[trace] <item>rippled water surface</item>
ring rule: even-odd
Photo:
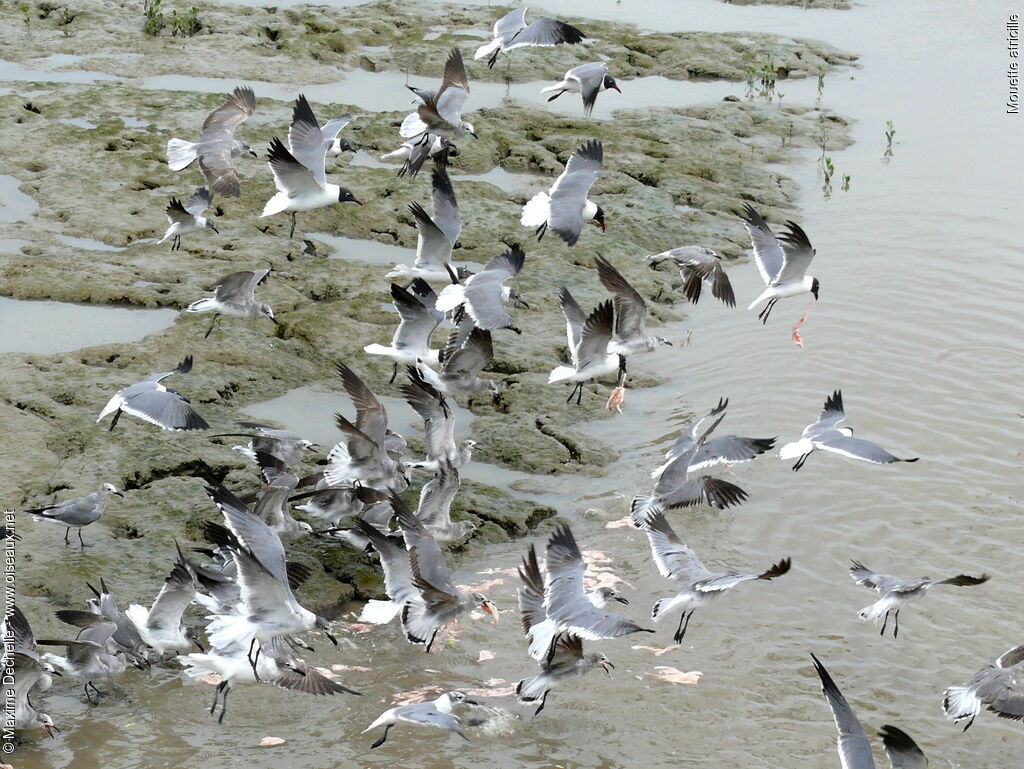
[[[378,630],[319,657],[323,662],[373,666],[373,671],[341,674],[366,697],[322,700],[274,690],[236,689],[223,727],[206,714],[213,688],[162,675],[125,681],[130,698],[90,709],[73,691],[49,696],[48,707],[71,726],[60,740],[25,748],[18,767],[306,766],[511,767],[838,767],[832,723],[807,655],[814,650],[829,668],[872,736],[881,724],[895,723],[914,735],[937,767],[1019,767],[1022,727],[984,714],[965,735],[941,716],[941,690],[967,679],[984,661],[1021,642],[1019,564],[1024,527],[1021,516],[1021,373],[1024,351],[1019,224],[1021,185],[1020,117],[1005,116],[1004,29],[1009,3],[868,0],[847,13],[736,6],[696,0],[667,15],[664,2],[591,0],[585,12],[655,28],[761,31],[817,38],[859,54],[861,67],[826,80],[823,105],[855,120],[852,148],[829,154],[852,187],[824,201],[812,152],[787,170],[803,186],[801,222],[817,247],[821,298],[805,328],[806,350],[788,343],[789,327],[804,309],[802,298],[782,302],[765,328],[749,313],[706,303],[666,335],[676,339],[694,330],[691,346],[663,349],[641,365],[671,382],[653,390],[629,391],[625,415],[589,427],[596,436],[614,430],[621,457],[603,478],[505,476],[519,492],[532,491],[572,520],[582,547],[607,553],[625,583],[630,617],[645,618],[654,597],[671,593],[655,572],[642,534],[604,525],[626,513],[628,497],[647,486],[647,474],[680,427],[727,395],[732,403],[725,427],[749,434],[795,439],[834,388],[842,388],[851,425],[901,455],[922,455],[918,464],[876,467],[815,454],[798,475],[772,456],[734,470],[751,499],[733,511],[672,514],[673,525],[711,567],[761,568],[787,554],[794,571],[777,583],[749,585],[696,613],[683,648],[658,657],[631,645],[667,645],[672,628],[661,624],[658,636],[610,641],[601,647],[617,666],[611,679],[598,672],[551,696],[546,711],[535,720],[507,698],[484,699],[498,709],[469,745],[441,735],[396,731],[388,745],[373,752],[360,732],[401,691],[433,683],[470,688],[500,686],[533,672],[518,635],[513,576],[480,571],[514,568],[527,543],[490,546],[478,559],[463,561],[456,581],[470,585],[503,578],[490,594],[503,610],[501,627],[466,622],[457,647],[431,659],[409,648],[393,628]],[[872,597],[845,575],[850,557],[904,576],[988,572],[993,581],[973,590],[941,589],[904,613],[897,642],[855,618]],[[648,677],[657,664],[704,672],[697,686],[673,686]],[[744,306],[761,290],[753,264],[730,269],[737,295]],[[885,120],[897,126],[893,158],[883,163]],[[283,748],[262,750],[253,746],[268,733],[289,740]],[[580,12],[578,3],[548,0],[545,7]],[[494,660],[477,662],[480,650],[494,652]]]

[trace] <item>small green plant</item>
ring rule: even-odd
[[[203,25],[198,18],[197,8],[193,6],[186,12],[179,15],[176,11],[172,11],[172,34],[175,36],[190,37],[194,36],[201,30]]]
[[[166,22],[161,8],[162,0],[143,0],[144,25],[143,28],[144,33],[153,36],[157,36],[166,27]]]
[[[825,75],[826,71],[824,65],[819,65],[818,70],[817,95],[818,99],[820,99],[823,92]]]
[[[71,11],[67,6],[61,8],[57,18],[58,25],[64,27],[69,25],[74,21],[77,16],[76,12]]]
[[[823,170],[826,184],[830,185],[832,176],[834,175],[835,168],[831,157],[825,157],[823,165]]]
[[[783,99],[785,95],[784,93],[778,92],[776,95],[777,97],[780,110],[781,110],[782,104]]]
[[[844,191],[848,191],[851,177],[849,174],[843,174],[842,177],[843,183],[841,189]]]
[[[27,4],[22,4],[19,8],[22,14],[23,20],[25,27],[25,32],[27,36],[31,34],[31,7]]]
[[[760,68],[761,76],[761,84],[763,89],[767,92],[773,91],[776,83],[776,69],[770,53],[766,57]]]
[[[894,126],[893,120],[886,120],[886,129],[884,134],[886,139],[886,149],[884,155],[887,158],[893,156],[892,145],[893,138],[896,132]]]
[[[823,116],[819,116],[819,127],[818,142],[817,142],[821,149],[821,161],[824,162],[829,136],[829,132]]]

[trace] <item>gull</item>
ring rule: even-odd
[[[418,590],[414,584],[409,554],[404,545],[404,540],[386,533],[365,518],[360,517],[355,520],[356,529],[365,537],[369,544],[378,554],[384,577],[384,587],[387,600],[371,599],[366,602],[357,621],[375,624],[386,624],[393,620],[408,602],[418,597]]]
[[[5,648],[2,660],[5,673],[0,691],[4,699],[6,716],[13,719],[13,724],[6,722],[5,727],[13,726],[15,730],[23,730],[40,728],[45,730],[50,737],[55,738],[59,730],[49,715],[38,710],[32,705],[29,696],[45,672],[43,662],[19,651],[9,651]]]
[[[42,661],[34,634],[23,612],[17,605],[13,605],[0,624],[0,636],[5,642],[5,651],[22,655],[29,658],[33,664],[24,663],[28,668],[32,668],[32,683],[24,688],[27,695],[41,694],[52,688],[52,674],[60,675],[50,663]],[[3,665],[5,670],[9,666]]]
[[[211,219],[201,215],[212,203],[213,195],[207,187],[198,187],[194,194],[183,204],[178,198],[172,197],[165,211],[170,225],[161,239],[157,243],[161,243],[173,237],[171,251],[180,250],[182,234],[206,229],[210,229],[219,234],[219,230]]]
[[[428,142],[421,137],[405,140],[399,148],[391,152],[380,155],[379,160],[404,160],[403,164],[397,173],[399,177],[409,174],[410,178],[415,178],[422,166],[428,158],[436,158],[440,156],[444,158],[457,157],[459,153],[457,147],[441,137],[433,135]]]
[[[276,136],[270,143],[268,160],[278,192],[267,201],[260,217],[266,217],[285,211],[290,212],[291,224],[289,239],[294,237],[297,212],[312,210],[337,203],[352,202],[362,206],[362,202],[357,199],[349,189],[326,181],[324,155],[315,169],[307,167],[294,156]]]
[[[206,429],[210,426],[191,406],[189,400],[176,391],[161,384],[162,380],[176,374],[187,374],[192,370],[193,356],[187,356],[174,370],[154,374],[141,381],[117,392],[104,407],[96,421],[99,422],[112,413],[110,432],[114,429],[122,413],[126,413],[167,430],[187,430]]]
[[[603,209],[587,197],[590,189],[600,174],[603,161],[603,144],[592,138],[571,155],[564,170],[548,191],[539,192],[523,206],[521,221],[522,226],[535,229],[539,241],[550,227],[569,247],[575,245],[579,238],[585,221],[592,220],[605,231],[605,215]]]
[[[569,678],[585,674],[594,668],[601,667],[610,677],[613,666],[605,654],[599,653],[584,654],[582,640],[577,636],[570,633],[562,633],[555,638],[546,657],[541,663],[542,673],[516,682],[515,691],[518,701],[524,703],[540,702],[533,715],[538,715],[544,708],[550,690]]]
[[[98,521],[104,512],[111,494],[124,498],[124,494],[118,491],[114,485],[104,482],[99,490],[83,497],[71,499],[58,503],[25,510],[26,513],[32,514],[36,521],[48,521],[64,525],[66,529],[64,540],[68,544],[70,528],[76,527],[81,546],[85,547],[82,537],[82,528]]]
[[[115,623],[99,615],[85,611],[64,610],[56,612],[57,619],[81,629],[74,641],[39,640],[39,644],[66,647],[67,656],[48,654],[43,656],[44,660],[61,669],[63,673],[85,680],[84,690],[88,699],[94,703],[93,692],[98,697],[104,695],[95,685],[96,681],[109,681],[125,671],[127,664],[120,652],[113,654],[106,650],[111,637],[117,628]]]
[[[281,688],[308,694],[322,696],[344,693],[358,695],[362,693],[344,686],[293,655],[281,638],[271,640],[267,647],[261,646],[255,671],[248,661],[245,649],[236,644],[224,650],[215,650],[208,653],[192,653],[176,658],[189,678],[198,678],[213,674],[221,679],[216,688],[214,700],[210,710],[211,715],[215,712],[219,702],[222,708],[217,723],[222,723],[226,713],[226,702],[229,691],[235,684],[271,683]]]
[[[549,656],[555,637],[559,635],[556,622],[548,616],[544,603],[545,583],[539,565],[535,547],[531,545],[518,570],[518,574],[522,583],[517,592],[523,630],[529,641],[528,653],[531,658],[542,664]],[[628,605],[628,601],[611,587],[603,586],[586,592],[585,597],[596,608],[603,609],[611,599]]]
[[[945,715],[956,723],[970,718],[963,731],[970,727],[983,706],[1000,717],[1015,720],[1024,720],[1024,644],[1009,650],[977,672],[966,684],[947,688],[944,693],[943,708]]]
[[[398,723],[409,723],[421,726],[434,726],[454,733],[469,742],[463,730],[460,719],[452,713],[453,705],[477,705],[477,702],[468,698],[462,692],[452,691],[443,694],[434,700],[426,702],[393,707],[384,712],[362,732],[364,734],[380,726],[384,726],[384,732],[380,738],[371,745],[371,749],[381,746],[386,740],[391,729]]]
[[[265,453],[277,458],[287,467],[294,467],[302,461],[307,453],[319,451],[319,446],[313,442],[290,430],[278,429],[258,423],[248,422],[237,422],[238,426],[254,432],[246,433],[229,433],[217,434],[209,437],[246,437],[251,438],[247,446],[235,446],[231,448],[241,453],[253,461],[257,461],[257,453]]]
[[[363,500],[363,494],[380,494],[377,490],[355,484],[354,486],[333,488],[325,486],[304,494],[291,497],[292,502],[307,497],[309,501],[295,507],[308,516],[327,521],[332,527],[336,527],[344,519],[362,513],[366,505]]]
[[[340,362],[335,366],[345,389],[356,409],[356,417],[354,423],[339,413],[335,414],[335,424],[346,436],[330,450],[327,456],[328,464],[324,471],[324,479],[329,486],[334,487],[350,484],[355,481],[374,488],[404,490],[408,485],[401,463],[393,460],[387,449],[388,427],[388,415],[383,405],[368,387],[348,366]]]
[[[875,590],[881,597],[875,602],[859,611],[857,616],[862,620],[876,620],[880,617],[884,617],[880,635],[884,635],[885,629],[890,613],[894,613],[894,623],[893,638],[898,636],[898,616],[901,609],[909,603],[923,597],[930,587],[937,585],[976,586],[988,581],[989,577],[983,574],[979,577],[962,574],[942,580],[931,579],[927,577],[911,580],[873,572],[858,561],[852,560],[850,570],[850,575],[858,585]]]
[[[555,625],[558,632],[569,632],[585,640],[598,640],[615,638],[636,632],[655,632],[649,629],[643,628],[626,618],[597,607],[588,597],[584,588],[584,574],[585,568],[582,556],[571,530],[567,525],[561,524],[549,538],[546,549],[546,573],[544,587],[544,610]]]
[[[424,461],[412,463],[408,467],[438,471],[444,462],[454,469],[462,466],[468,462],[476,445],[476,441],[466,440],[457,445],[454,437],[455,427],[455,419],[451,404],[443,394],[423,379],[418,369],[409,366],[408,373],[409,381],[400,388],[403,396],[409,404],[424,421],[426,449],[426,457]]]
[[[133,660],[145,664],[149,662],[146,652],[148,647],[132,620],[123,612],[119,609],[102,576],[100,580],[101,589],[97,590],[91,584],[86,583],[89,588],[95,595],[95,599],[89,599],[91,611],[116,624],[116,628],[110,639],[111,644],[116,648],[124,652]]]
[[[215,296],[203,298],[189,304],[184,312],[193,313],[214,312],[213,319],[204,337],[208,338],[220,316],[247,318],[257,318],[266,317],[279,326],[270,305],[255,301],[255,289],[266,280],[270,272],[270,268],[256,271],[250,270],[235,272],[221,278],[214,284]]]
[[[841,390],[836,390],[825,402],[817,421],[804,428],[800,440],[786,444],[781,448],[779,456],[783,459],[799,458],[792,468],[795,472],[802,468],[810,454],[819,449],[850,458],[876,464],[888,464],[898,462],[916,462],[920,458],[901,459],[891,454],[873,442],[853,437],[853,428],[836,426],[845,420],[845,416]]]
[[[802,228],[791,220],[786,222],[787,231],[778,239],[762,217],[748,202],[744,208],[744,224],[751,238],[755,262],[767,288],[747,307],[751,310],[763,301],[768,301],[757,318],[765,324],[777,300],[810,292],[813,298],[804,314],[792,328],[792,341],[803,348],[803,341],[799,331],[818,298],[819,282],[817,278],[805,274],[816,252]]]
[[[318,629],[336,646],[338,641],[331,632],[329,620],[302,607],[296,600],[289,582],[283,545],[277,533],[254,514],[234,495],[222,486],[206,486],[205,490],[224,516],[227,527],[233,536],[227,545],[237,566],[242,605],[240,614],[218,615],[207,628],[211,647],[224,650],[234,644],[247,648],[247,658],[256,672],[261,649],[279,637],[292,636]]]
[[[600,304],[587,317],[565,286],[561,286],[559,292],[560,305],[565,319],[572,366],[558,366],[549,373],[548,383],[571,382],[576,383],[566,400],[568,404],[575,395],[578,406],[581,402],[584,383],[618,370],[620,381],[624,374],[625,360],[623,355],[608,351],[613,332],[614,312],[612,301],[608,300]]]
[[[183,651],[194,645],[202,652],[203,648],[196,629],[185,625],[183,613],[193,601],[196,594],[195,581],[179,548],[176,562],[150,609],[138,604],[131,604],[124,613],[134,625],[145,645],[160,655],[170,651]]]
[[[682,607],[682,612],[673,640],[677,645],[682,642],[694,611],[741,583],[756,580],[769,581],[790,571],[790,558],[784,558],[760,574],[743,574],[731,570],[724,572],[710,572],[693,551],[680,540],[661,512],[656,512],[637,525],[647,534],[654,562],[662,576],[675,582],[680,591],[674,597],[657,599],[652,608],[651,617],[656,622],[675,608]]]
[[[496,22],[493,28],[493,40],[477,49],[474,55],[475,61],[488,57],[488,67],[493,68],[500,53],[521,47],[534,46],[548,47],[563,44],[577,44],[587,37],[581,30],[567,23],[550,18],[541,18],[527,25],[525,21],[527,6],[511,11]]]
[[[694,472],[720,464],[730,465],[750,461],[773,448],[776,438],[755,438],[727,435],[706,440],[692,457],[689,467],[689,472]],[[692,424],[665,454],[666,463],[652,471],[651,478],[658,478],[673,460],[695,448],[702,427],[706,421],[723,413],[728,407],[729,400],[720,398],[717,406]]]
[[[397,264],[386,274],[388,278],[398,277],[412,279],[418,277],[425,280],[450,281],[450,263],[452,250],[461,232],[461,220],[458,205],[450,178],[443,166],[437,164],[432,173],[432,218],[418,202],[410,203],[408,208],[414,218],[417,231],[416,255],[413,265]]]
[[[825,668],[815,655],[811,654],[815,668],[821,680],[823,693],[832,712],[838,732],[837,747],[842,769],[874,769],[875,765],[868,737],[849,704]]]
[[[451,333],[441,356],[440,370],[436,372],[429,368],[424,361],[417,361],[418,369],[424,380],[439,391],[447,395],[470,394],[477,392],[489,392],[496,397],[499,391],[498,385],[495,381],[479,378],[479,372],[494,360],[491,332],[474,327],[461,345],[457,345],[461,330],[457,328]]]
[[[437,542],[463,541],[477,529],[477,525],[471,521],[465,520],[453,522],[450,513],[450,508],[461,483],[458,469],[448,460],[444,459],[440,464],[434,477],[422,487],[416,515]]]
[[[556,84],[542,89],[540,93],[553,93],[546,101],[551,102],[566,92],[581,93],[585,115],[590,116],[594,107],[598,93],[610,89],[621,92],[614,78],[609,75],[607,65],[603,62],[594,62],[577,66],[567,71],[562,81]]]
[[[620,413],[624,397],[624,388],[627,357],[635,353],[648,352],[655,350],[659,344],[671,346],[671,342],[661,337],[648,334],[646,328],[647,305],[644,299],[610,262],[598,255],[595,260],[599,278],[602,284],[613,296],[614,321],[612,338],[608,346],[608,352],[620,355],[619,380],[608,401],[607,409],[617,409]]]
[[[325,161],[327,153],[338,154],[346,150],[352,151],[351,145],[337,135],[351,120],[351,115],[347,115],[327,121],[321,128],[306,97],[300,93],[293,111],[293,119],[289,129],[288,138],[289,148],[293,155],[302,165],[311,170],[322,187],[326,184],[326,174]]]
[[[489,331],[507,328],[521,335],[521,330],[514,325],[506,307],[508,301],[529,308],[516,289],[503,285],[522,270],[526,253],[516,244],[511,249],[491,259],[480,272],[470,276],[464,285],[453,283],[443,288],[437,299],[437,309],[443,312],[454,310],[458,305],[464,305],[467,312],[478,328]]]
[[[720,413],[715,422],[702,433],[688,450],[682,452],[665,464],[657,471],[655,488],[652,494],[646,497],[640,496],[634,498],[631,505],[633,523],[639,527],[643,522],[666,510],[705,504],[723,509],[740,504],[747,498],[747,493],[741,488],[733,484],[711,476],[702,476],[691,480],[690,474],[696,470],[691,467],[711,434],[725,417]]]
[[[431,349],[430,340],[434,331],[444,318],[444,314],[436,309],[437,295],[424,279],[416,277],[407,289],[393,282],[391,289],[392,302],[400,317],[400,322],[388,346],[375,343],[367,345],[363,348],[367,354],[387,356],[393,360],[393,370],[389,385],[396,378],[399,364],[414,365],[417,360],[424,360],[430,365],[437,365],[439,350]]]
[[[283,541],[291,541],[314,531],[308,523],[294,519],[290,513],[289,500],[299,482],[299,478],[293,473],[279,460],[271,455],[259,452],[256,457],[267,483],[257,492],[253,512],[271,527]]]
[[[721,257],[712,249],[699,246],[683,246],[646,257],[650,267],[655,270],[664,261],[672,261],[678,270],[683,283],[684,296],[693,304],[697,304],[701,295],[703,284],[707,283],[713,296],[728,307],[735,307],[735,295],[728,276],[723,267]]]
[[[891,725],[883,725],[878,732],[882,736],[884,749],[889,759],[892,769],[927,769],[928,761],[923,752],[910,736],[900,729]]]
[[[473,124],[462,120],[461,112],[470,91],[468,79],[460,51],[454,47],[447,58],[440,88],[434,93],[418,89],[411,89],[421,101],[416,110],[405,117],[399,129],[400,136],[407,139],[419,136],[423,142],[432,142],[434,136],[454,141],[467,135],[476,136]]]
[[[484,595],[478,592],[463,591],[454,585],[441,549],[423,520],[418,517],[393,493],[392,506],[406,544],[413,584],[419,594],[406,601],[402,609],[402,622],[407,638],[411,643],[422,644],[428,653],[433,651],[440,636],[458,620],[459,616],[477,607],[491,616],[495,625],[498,621],[498,613],[493,603]]]
[[[240,181],[231,159],[246,151],[255,157],[256,153],[245,143],[234,138],[234,131],[254,113],[256,104],[252,88],[238,86],[223,104],[208,115],[203,124],[202,133],[198,142],[193,143],[174,138],[170,139],[167,144],[168,167],[173,171],[181,171],[198,158],[200,167],[215,192],[222,195],[238,197],[240,193]]]

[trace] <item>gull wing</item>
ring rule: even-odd
[[[580,332],[579,344],[573,351],[573,359],[578,372],[591,363],[602,361],[608,353],[607,349],[612,336],[614,312],[612,300],[606,300],[597,306],[587,318]]]
[[[565,286],[559,286],[559,303],[566,321],[566,327],[569,349],[574,362],[581,339],[582,330],[587,318],[582,309]]]
[[[279,139],[276,137],[271,140],[268,155],[268,162],[272,172],[277,190],[290,198],[306,195],[314,195],[322,193],[324,188],[317,179],[314,172],[298,161]]]
[[[831,710],[838,730],[838,751],[843,769],[874,769],[875,766],[868,737],[852,709],[821,662],[812,654],[815,668],[822,682],[822,691]]]
[[[909,735],[895,726],[889,725],[883,725],[879,730],[879,734],[882,738],[885,751],[889,759],[892,769],[926,769],[928,761],[923,752]]]
[[[490,331],[474,327],[461,347],[445,359],[442,371],[446,374],[452,374],[462,378],[472,378],[477,376],[481,370],[493,360],[493,350],[492,339]]]
[[[183,207],[186,212],[196,217],[200,216],[212,203],[213,195],[209,188],[202,186],[197,188],[193,194],[186,202]]]
[[[592,112],[597,97],[608,71],[607,65],[602,62],[596,62],[580,65],[571,69],[566,74],[566,80],[574,80],[579,83],[584,107],[585,115],[589,116]]]
[[[228,96],[224,103],[211,112],[203,123],[203,141],[209,134],[222,131],[232,135],[236,128],[248,119],[254,113],[256,105],[254,93],[250,87],[240,86],[235,88],[232,94]]]
[[[570,246],[576,243],[582,230],[583,223],[582,214],[590,189],[599,177],[603,161],[603,146],[600,141],[590,140],[570,156],[565,169],[555,182],[550,191],[550,212],[548,225],[554,231]]]
[[[644,336],[647,308],[645,300],[611,263],[600,256],[596,256],[595,261],[600,281],[605,288],[614,295],[615,320],[614,325],[615,336],[623,341]]]
[[[751,239],[755,261],[762,278],[767,285],[777,281],[782,271],[785,260],[785,255],[781,244],[765,220],[750,204],[746,202],[742,217],[748,233]]]
[[[338,362],[336,368],[345,389],[356,409],[356,417],[355,426],[366,436],[376,443],[383,452],[383,447],[388,424],[387,414],[382,404],[361,379],[344,363]]]
[[[668,523],[662,512],[656,512],[638,525],[648,536],[653,559],[661,576],[673,580],[682,585],[690,585],[697,581],[707,577],[711,574],[704,565],[695,552],[683,543]]]
[[[457,201],[451,180],[443,164],[437,162],[432,172],[432,193],[433,223],[444,235],[450,244],[454,245],[458,239],[461,232],[461,220]]]
[[[779,238],[783,246],[784,260],[782,268],[777,278],[778,282],[802,280],[816,252],[803,229],[790,219],[786,224],[787,229]]]
[[[416,255],[414,266],[420,268],[434,267],[443,269],[450,261],[453,244],[421,205],[416,202],[408,204],[408,209],[413,216],[418,233]]]
[[[542,18],[533,22],[518,32],[511,41],[503,45],[503,50],[509,50],[520,47],[531,46],[552,46],[565,43],[572,44],[580,43],[586,36],[581,30],[567,23],[550,18]]]

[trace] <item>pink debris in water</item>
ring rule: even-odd
[[[356,633],[368,633],[373,630],[373,626],[368,624],[360,623],[338,622],[337,625],[343,630]]]
[[[609,529],[628,528],[633,528],[632,517],[628,515],[620,519],[606,523],[605,528]]]
[[[465,693],[471,696],[482,697],[506,697],[514,694],[514,687],[510,686],[504,687],[482,688],[467,690]]]
[[[656,666],[654,671],[660,671],[655,673],[647,673],[648,677],[674,684],[697,684],[703,675],[703,673],[699,671],[684,672],[669,666]]]
[[[198,680],[211,685],[217,685],[221,683],[223,679],[220,675],[211,673],[211,674],[206,675],[198,677],[197,680]]]
[[[654,646],[637,645],[631,646],[631,649],[641,651],[648,651],[658,656],[660,656],[666,653],[682,648],[680,644],[675,644],[663,648],[653,647]]]
[[[261,747],[270,747],[282,745],[286,742],[284,739],[277,737],[270,736],[266,736],[260,740],[259,745]]]
[[[498,574],[510,576],[516,576],[518,571],[514,568],[499,569],[495,568],[488,568],[476,573],[482,576],[488,576]]]
[[[358,672],[370,672],[373,668],[362,666],[350,666],[342,664],[333,664],[331,669],[337,672],[343,672],[347,671]]]
[[[392,700],[401,704],[418,704],[435,698],[446,690],[438,685],[429,685],[420,688],[392,695]]]
[[[460,589],[472,592],[478,592],[485,593],[494,587],[505,584],[505,579],[495,578],[474,586],[466,585],[457,585]]]
[[[495,654],[493,652],[486,650],[480,650],[477,662],[483,662],[491,660],[495,658]]]

